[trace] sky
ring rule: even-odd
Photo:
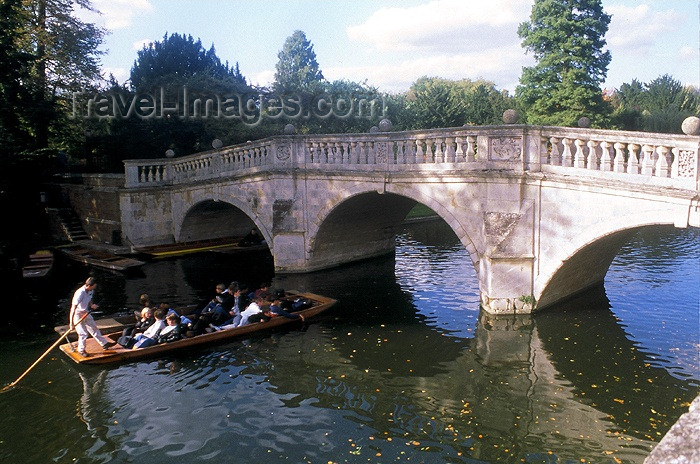
[[[213,45],[220,59],[238,66],[250,84],[267,85],[273,81],[278,55],[286,38],[296,30],[302,30],[313,45],[321,71],[327,80],[345,79],[366,83],[386,92],[404,92],[419,78],[425,76],[453,79],[484,79],[494,82],[497,88],[514,92],[524,66],[533,66],[535,60],[522,47],[517,32],[518,24],[528,20],[534,0],[315,0],[91,0],[101,16],[79,11],[80,16],[107,29],[102,60],[105,75],[113,74],[120,83],[126,81],[140,48],[173,33],[190,35],[208,49]],[[605,38],[612,57],[603,88],[612,89],[636,79],[645,84],[666,73],[686,85],[700,86],[700,0],[602,0],[604,10],[613,16]]]

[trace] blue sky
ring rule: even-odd
[[[387,92],[405,91],[420,76],[435,76],[453,79],[489,79],[499,88],[514,92],[523,67],[535,63],[522,47],[516,31],[519,23],[528,20],[533,0],[367,0],[339,1],[279,0],[93,0],[93,4],[102,14],[98,17],[81,13],[82,17],[96,22],[110,31],[105,40],[103,63],[106,73],[113,73],[121,83],[125,81],[141,47],[148,42],[161,39],[165,33],[190,34],[207,48],[214,44],[219,58],[232,64],[238,62],[242,73],[250,83],[264,85],[272,82],[278,53],[286,38],[298,29],[304,31],[314,47],[321,70],[328,80],[345,79],[367,83]],[[667,73],[684,84],[700,87],[700,10],[698,0],[603,0],[604,10],[613,16],[606,38],[612,57],[604,87],[615,88],[634,79],[646,82]]]

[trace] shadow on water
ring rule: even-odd
[[[698,394],[698,380],[676,378],[665,368],[654,366],[649,362],[648,355],[631,337],[612,311],[604,288],[602,285],[561,305],[552,311],[543,311],[534,318],[543,346],[560,375],[572,383],[576,397],[583,403],[604,411],[620,431],[642,438],[658,440],[687,408],[688,403]]]

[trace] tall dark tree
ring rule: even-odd
[[[10,153],[15,147],[26,145],[29,138],[26,109],[23,104],[28,94],[21,83],[29,81],[28,64],[33,58],[20,47],[23,36],[23,19],[22,0],[2,0],[0,4],[0,28],[3,32],[0,36],[0,99],[6,107],[0,113],[0,149],[4,153]],[[8,161],[6,155],[2,161]]]
[[[60,120],[66,114],[64,104],[70,97],[70,92],[84,90],[100,79],[100,56],[104,53],[99,50],[105,34],[104,30],[92,24],[80,20],[76,14],[75,7],[94,11],[90,0],[24,0],[24,24],[21,44],[22,50],[33,58],[27,64],[29,68],[29,79],[25,84],[28,99],[27,106],[31,112],[32,131],[38,148],[44,148],[50,146],[49,133],[52,124]]]
[[[274,91],[278,93],[284,93],[308,91],[314,91],[316,85],[323,80],[323,75],[316,59],[316,55],[310,42],[303,31],[298,30],[286,39],[282,49],[278,55],[279,60],[276,66],[275,81],[273,85]]]
[[[170,35],[166,33],[161,41],[155,41],[139,50],[137,58],[131,70],[130,81],[132,88],[139,90],[149,90],[155,86],[159,86],[177,80],[185,82],[195,76],[202,74],[214,78],[242,85],[246,85],[246,80],[240,72],[238,63],[230,67],[228,62],[222,63],[216,52],[213,44],[207,51],[203,46],[200,39],[194,40],[191,35],[186,36],[175,33]]]
[[[611,58],[610,52],[604,49],[606,43],[604,37],[612,17],[604,12],[601,0],[535,0],[529,21],[519,24],[518,33],[523,40],[522,46],[533,55],[537,62],[536,66],[524,68],[516,94],[525,108],[527,121],[532,124],[559,125],[574,125],[582,115],[589,117],[595,126],[603,124],[609,109],[602,98],[601,85],[604,81]]]

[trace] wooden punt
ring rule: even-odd
[[[267,249],[267,245],[263,243],[259,245],[245,246],[238,245],[241,237],[227,237],[212,239],[195,241],[174,243],[159,245],[140,247],[135,247],[134,251],[139,254],[144,254],[152,256],[154,258],[165,258],[200,252],[211,251],[241,252],[246,251],[261,251]]]
[[[78,353],[74,343],[66,343],[59,346],[60,350],[76,363],[81,364],[107,364],[142,359],[211,344],[226,342],[239,338],[260,333],[266,333],[285,326],[301,325],[305,323],[298,319],[291,319],[283,317],[275,317],[268,321],[249,324],[242,327],[216,331],[182,339],[174,342],[160,344],[140,349],[126,349],[118,344],[105,351],[94,338],[90,337],[86,342],[86,349],[88,356],[84,357]],[[311,293],[300,293],[293,296],[306,298],[312,301],[312,307],[296,312],[304,317],[306,322],[317,316],[335,304],[336,300]],[[102,333],[109,339],[114,342],[121,336],[122,330],[111,333]]]
[[[137,268],[145,264],[146,262],[132,258],[111,253],[107,251],[93,249],[79,245],[69,245],[55,248],[62,254],[73,260],[84,264],[107,269],[117,271],[126,271]]]
[[[50,273],[53,267],[54,257],[52,250],[39,250],[31,255],[30,254],[27,261],[22,268],[23,279],[31,279],[45,277]]]

